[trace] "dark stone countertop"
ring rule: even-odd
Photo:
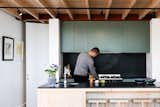
[[[104,84],[100,83],[98,84],[92,83],[94,84],[90,84],[86,82],[87,83],[78,83],[78,85],[74,85],[74,84],[67,83],[67,86],[65,87],[63,83],[59,83],[55,85],[57,86],[53,86],[48,84],[41,85],[40,87],[37,88],[51,88],[55,89],[59,88],[76,88],[74,89],[79,88],[160,88],[160,83],[158,82],[154,82],[156,83],[151,85],[143,84],[138,84],[134,82],[130,81],[131,82],[127,81],[123,81],[119,82],[107,82]]]

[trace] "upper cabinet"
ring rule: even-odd
[[[87,51],[91,48],[95,46],[99,47],[101,50],[101,52],[149,52],[149,22],[144,22],[140,21],[132,22],[127,21],[117,22],[107,21],[109,22],[103,21],[77,21],[71,22],[62,22],[61,25],[61,40],[62,52],[85,52]]]
[[[150,50],[150,31],[149,22],[142,22],[138,21],[140,22],[128,22],[124,23],[124,33],[123,37],[124,35],[123,50],[126,52],[149,52]]]

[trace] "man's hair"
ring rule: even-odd
[[[96,52],[98,55],[100,52],[100,51],[98,47],[95,47],[90,50],[91,51]]]

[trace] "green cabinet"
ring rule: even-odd
[[[149,23],[143,22],[138,22],[134,23],[126,22],[124,25],[124,35],[123,50],[125,50],[127,52],[149,52],[150,48],[149,50],[150,46],[150,32]]]
[[[69,23],[71,24],[63,24],[61,27],[62,31],[61,34],[62,38],[61,36],[61,42],[60,42],[62,47],[61,48],[63,52],[70,52],[75,51],[74,48],[74,40],[75,36],[74,33],[76,33],[72,31],[74,31],[74,23]]]
[[[61,36],[62,52],[84,52],[88,51],[91,47],[98,46],[101,50],[103,52],[149,52],[149,22],[139,22],[141,21],[133,22],[126,21],[120,22],[116,22],[108,21],[110,22],[102,21],[74,21],[70,22],[62,22],[61,27]]]

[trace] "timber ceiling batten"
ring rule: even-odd
[[[160,2],[160,0],[150,0],[150,2],[143,8],[155,8]],[[141,11],[139,15],[139,19],[141,19],[145,17],[151,10],[152,9],[146,9],[142,11]]]
[[[7,9],[2,9],[3,11],[11,15],[12,16],[13,16],[19,19],[20,21],[21,19],[22,18],[18,15],[17,10],[18,9],[14,9],[6,8]],[[8,7],[10,5],[4,4],[1,0],[0,4],[0,8],[1,6],[5,6]]]
[[[29,14],[42,23],[44,23],[44,21],[40,20],[39,19],[39,15],[30,10],[24,8],[23,10]],[[13,4],[19,7],[23,7],[23,4],[21,3],[19,3],[15,0],[10,0]]]
[[[18,9],[11,9],[7,8],[9,9],[1,9],[8,14],[10,14],[10,15],[15,17],[19,19],[20,20],[21,20],[21,16],[18,15],[17,10]],[[0,1],[0,7],[3,6],[9,7],[8,6],[10,5],[3,2],[5,1]]]
[[[132,9],[128,9],[124,10],[124,12],[122,14],[122,19],[124,20],[128,15],[131,10]],[[136,0],[129,0],[129,3],[128,8],[132,8],[136,3]]]
[[[160,8],[160,0],[0,0],[0,9],[4,10],[7,13],[15,17],[20,20],[24,21],[43,22],[41,23],[48,22],[49,17],[50,18],[54,18],[56,17],[63,21],[74,21],[72,20],[79,21],[86,21],[90,20],[99,21],[110,21],[137,20],[135,21],[145,20],[147,21],[154,17],[156,11],[159,18],[160,16],[160,12],[159,14]],[[21,17],[19,14],[21,11],[23,14]],[[20,10],[20,12],[17,11]]]
[[[89,0],[85,0],[85,7],[87,8],[91,7],[89,5]],[[91,18],[90,11],[91,10],[87,9],[87,14],[89,21]]]
[[[42,7],[46,7],[44,0],[36,0],[38,4],[39,3]],[[44,9],[46,12],[47,13],[53,18],[55,18],[54,14],[48,9]]]
[[[156,13],[156,18],[160,18],[160,12],[159,9]]]
[[[13,16],[19,19],[20,21],[21,19],[21,15],[20,17],[17,13],[17,10],[9,9],[3,9],[3,11],[11,15],[12,16]]]
[[[107,4],[106,2],[106,8],[110,8],[112,4],[112,0],[106,0]],[[111,10],[108,9],[106,10],[105,11],[105,19],[107,20],[109,15],[109,11]]]
[[[72,14],[70,10],[68,9],[66,9],[66,11],[69,16],[72,20],[74,19]],[[68,8],[69,7],[67,3],[63,0],[60,0],[61,4],[65,7]]]

